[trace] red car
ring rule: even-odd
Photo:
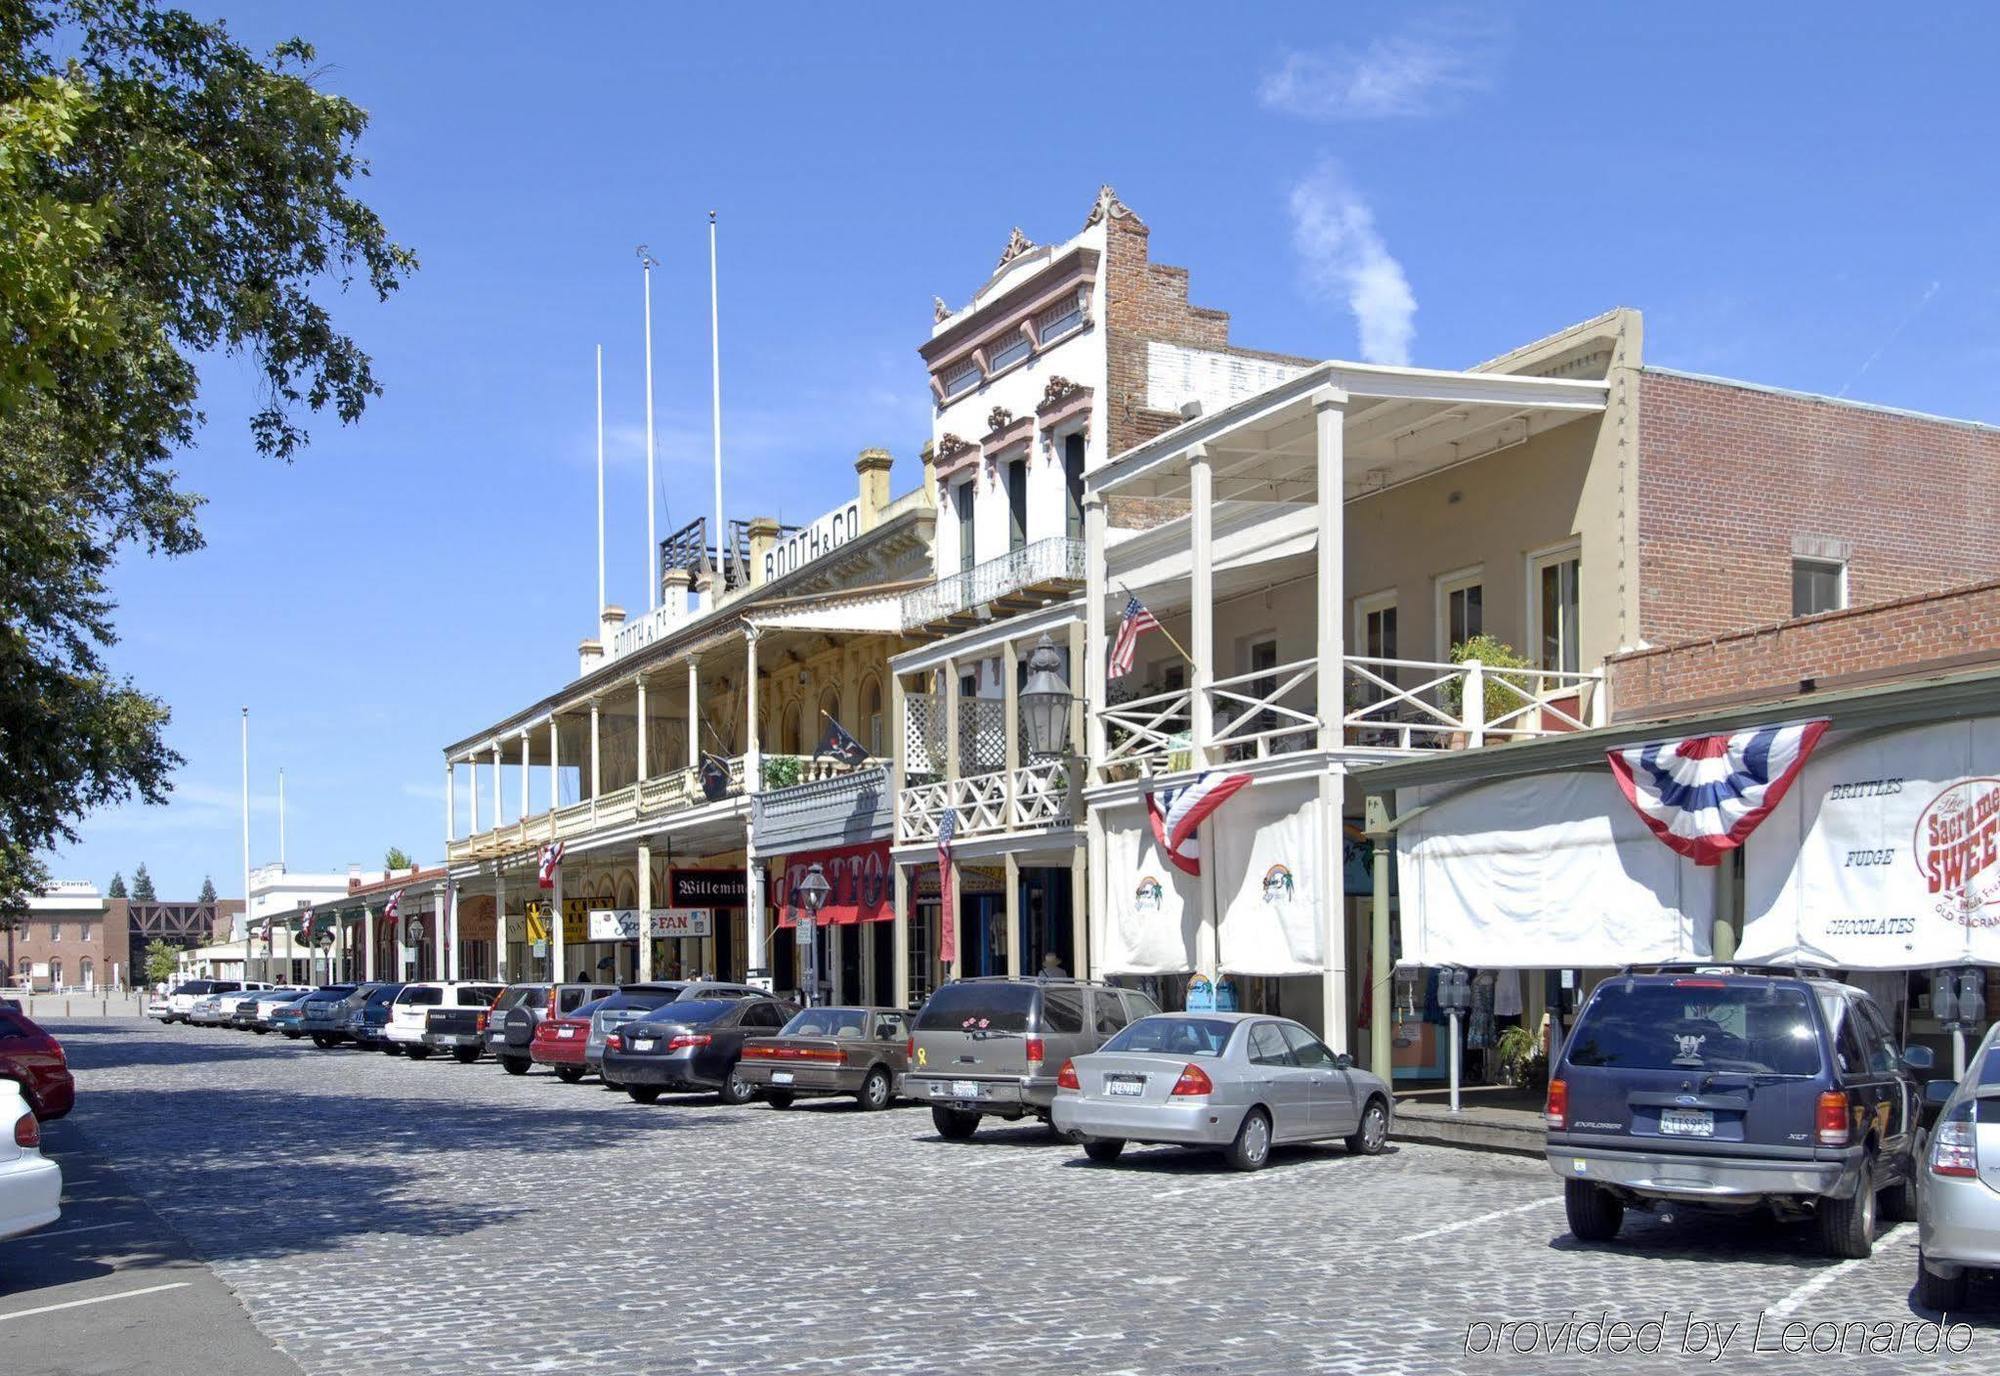
[[[23,1013],[0,1009],[0,1078],[18,1082],[23,1095],[38,1120],[46,1123],[67,1115],[74,1105],[74,1082],[60,1044]]]
[[[536,1026],[530,1045],[530,1058],[533,1063],[550,1067],[558,1078],[567,1083],[577,1083],[588,1073],[585,1060],[592,1011],[597,1007],[596,1001],[584,1005],[563,1016],[550,1016]]]

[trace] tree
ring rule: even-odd
[[[416,266],[351,188],[368,170],[355,149],[367,116],[349,101],[316,89],[311,45],[291,39],[260,59],[223,28],[148,0],[0,0],[0,778],[0,908],[14,908],[48,880],[38,853],[69,840],[88,811],[133,797],[163,803],[180,757],[164,743],[167,706],[106,669],[102,652],[116,641],[107,573],[124,550],[176,556],[200,548],[199,496],[181,487],[171,462],[201,428],[199,364],[219,354],[246,359],[263,387],[248,428],[260,452],[290,462],[307,442],[306,413],[328,411],[350,424],[381,391],[367,354],[337,328],[321,298],[357,283],[384,299]]]
[[[203,904],[212,904],[218,901],[218,896],[211,877],[205,876],[199,895],[198,901]]]
[[[154,938],[143,950],[145,979],[150,984],[159,983],[172,978],[177,966],[177,954],[175,948],[162,939]]]
[[[150,875],[143,860],[136,869],[132,886],[131,896],[134,901],[151,902],[156,901],[156,895]]]
[[[107,896],[111,898],[128,898],[129,896],[126,884],[121,872],[115,872],[107,891]]]
[[[391,846],[384,856],[384,870],[392,871],[413,868],[415,863],[408,854],[399,847]]]

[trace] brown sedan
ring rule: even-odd
[[[905,1069],[910,1028],[906,1012],[888,1008],[846,1006],[805,1009],[794,1016],[776,1035],[746,1041],[738,1065],[739,1078],[761,1090],[763,1099],[777,1109],[787,1108],[800,1096],[853,1095],[863,1110],[880,1110],[891,1104],[896,1078]]]

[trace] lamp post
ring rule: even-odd
[[[406,925],[405,930],[411,951],[420,952],[426,929],[422,917],[412,917]],[[399,962],[398,979],[402,978],[402,972],[409,962],[401,958],[399,953]]]
[[[817,919],[832,891],[820,864],[814,863],[795,887],[794,895],[805,911],[798,924],[798,941],[804,952],[806,969],[804,1005],[811,1007],[817,1004],[819,986],[818,947],[816,937]]]
[[[1073,692],[1060,675],[1062,657],[1050,635],[1044,632],[1027,660],[1028,677],[1019,697],[1031,759],[1045,760],[1065,756],[1068,750]]]

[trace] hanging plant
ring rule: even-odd
[[[1531,662],[1510,645],[1494,636],[1482,633],[1468,638],[1450,648],[1449,660],[1455,665],[1477,660],[1485,669],[1483,689],[1484,720],[1490,723],[1499,717],[1518,710],[1534,699],[1535,676],[1531,674],[1509,674],[1495,670],[1532,668]],[[1465,678],[1455,676],[1440,685],[1439,692],[1445,706],[1453,715],[1460,715]]]

